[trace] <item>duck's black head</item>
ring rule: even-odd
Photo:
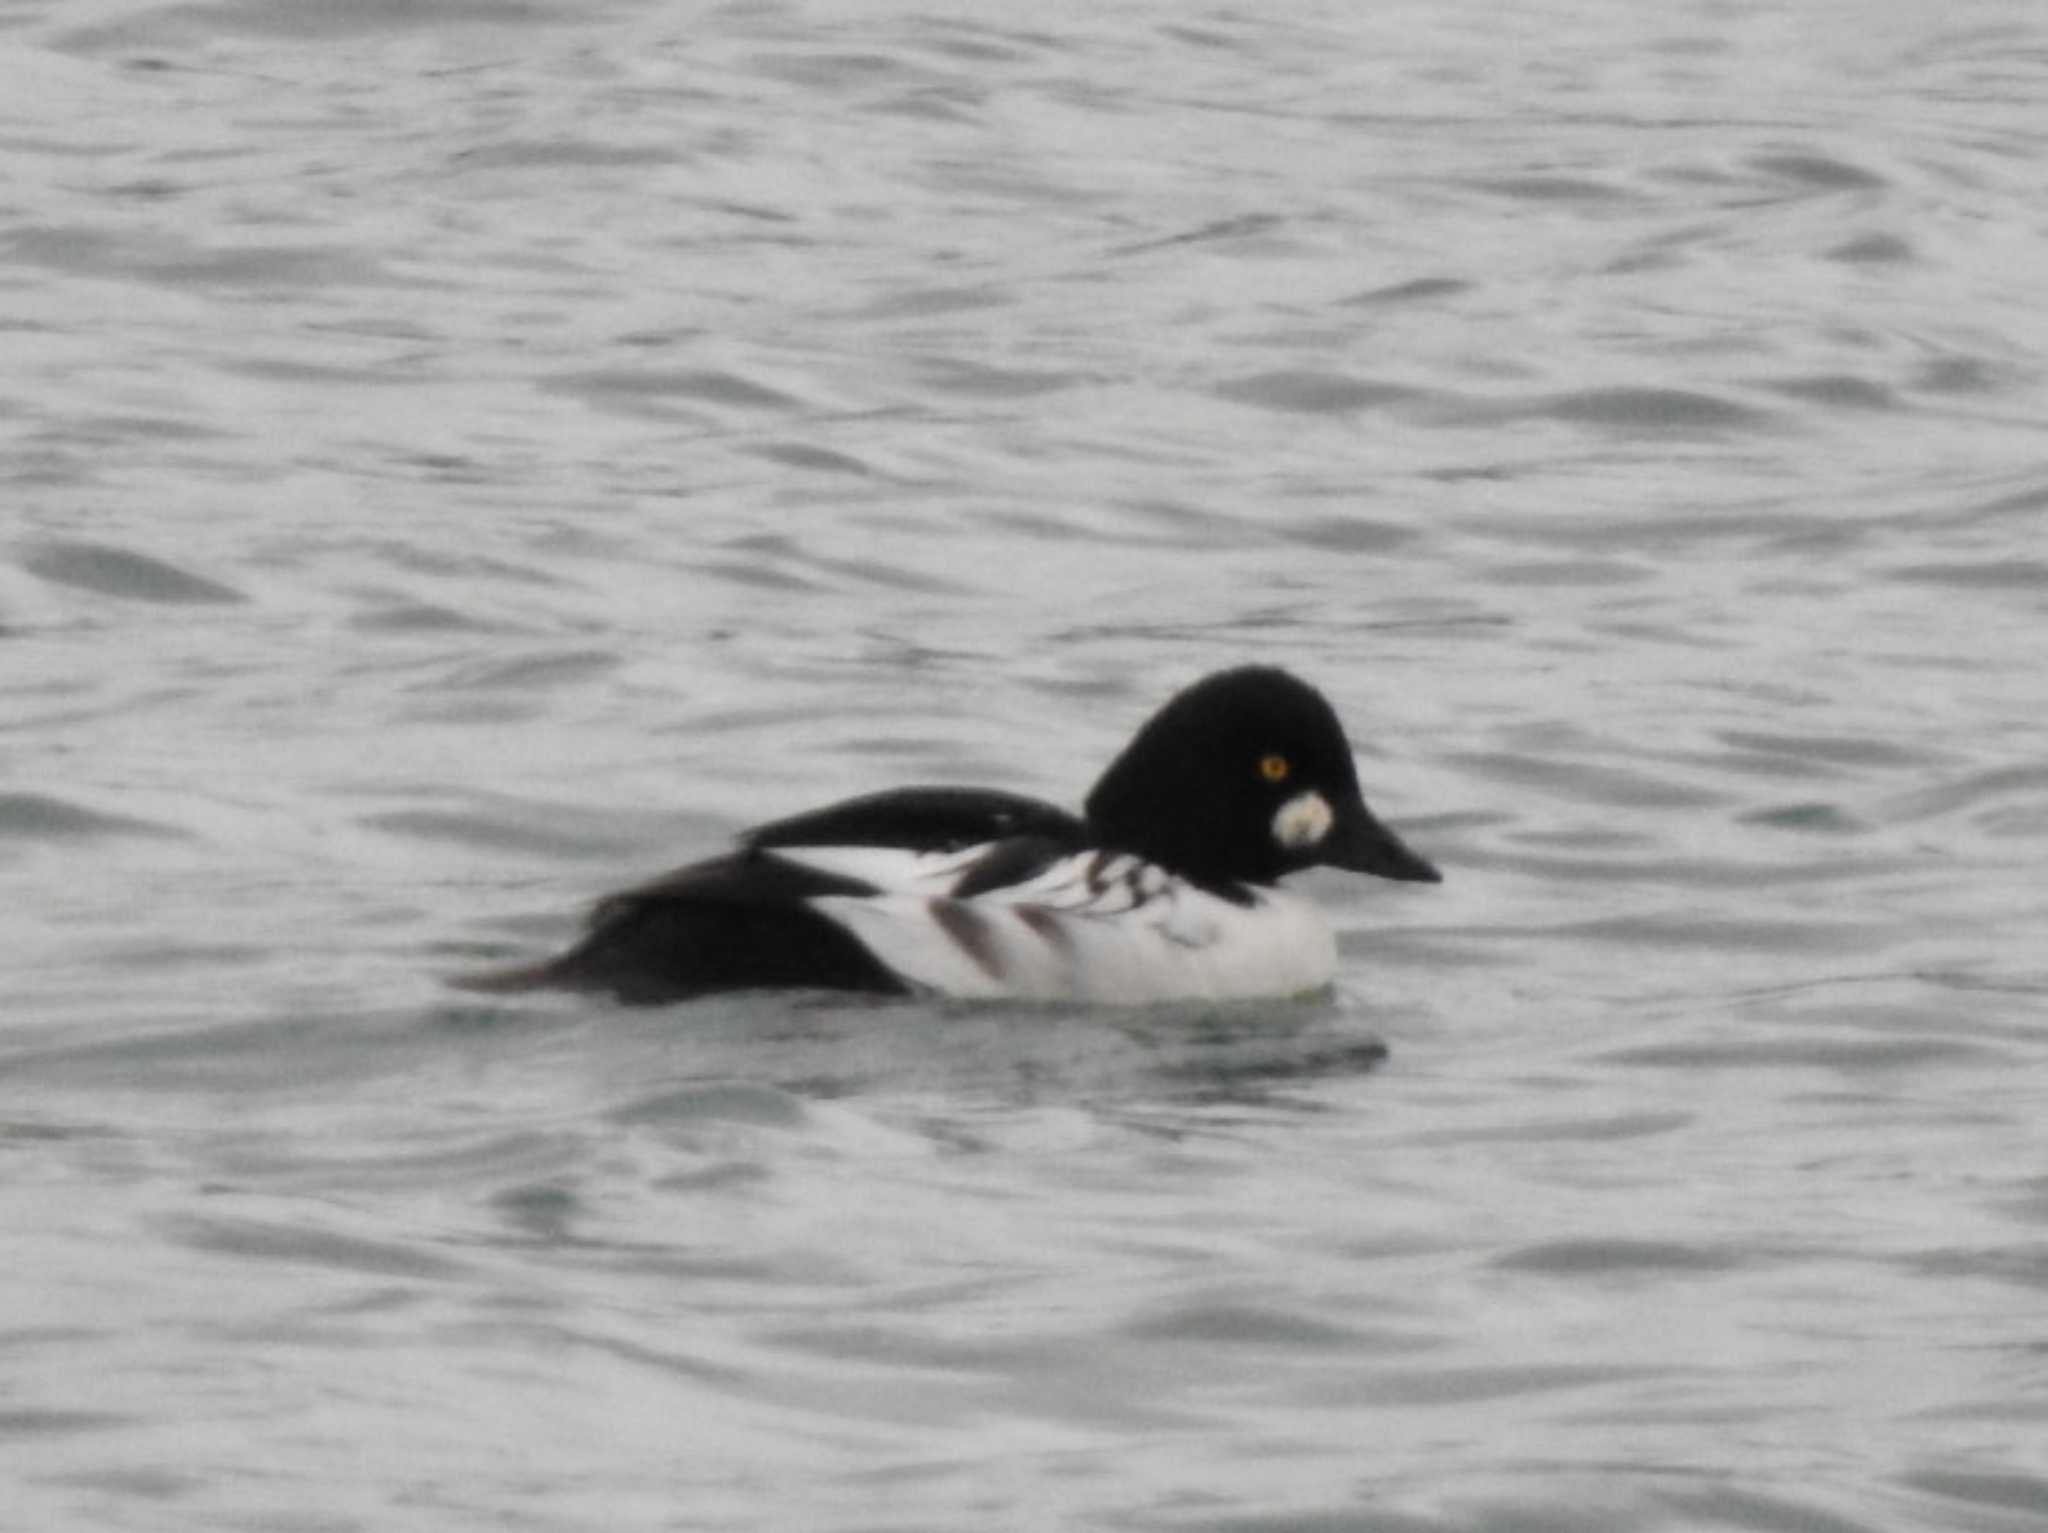
[[[1292,871],[1322,864],[1399,880],[1437,882],[1441,875],[1377,821],[1363,801],[1349,747],[1332,707],[1314,688],[1278,668],[1246,667],[1213,674],[1176,695],[1147,722],[1092,789],[1084,807],[1091,827],[1106,844],[1144,857],[1208,885],[1269,884]]]

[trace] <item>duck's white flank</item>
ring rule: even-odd
[[[882,848],[777,848],[775,856],[874,884],[882,894],[817,897],[808,903],[853,933],[880,961],[913,985],[961,999],[1016,999],[1129,1005],[1182,1000],[1231,1000],[1291,996],[1324,988],[1335,976],[1335,938],[1313,903],[1273,889],[1252,889],[1249,904],[1232,903],[1129,855],[1086,851],[1061,858],[1027,881],[957,899],[951,892],[988,848],[974,847],[955,852],[922,853]]]

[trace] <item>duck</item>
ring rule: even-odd
[[[1314,901],[1278,886],[1286,875],[1321,866],[1403,882],[1438,883],[1442,876],[1367,807],[1341,723],[1325,695],[1284,669],[1254,664],[1216,672],[1180,690],[1151,716],[1095,782],[1078,815],[1041,799],[996,789],[918,785],[869,793],[743,831],[733,849],[600,899],[580,940],[552,958],[454,980],[467,990],[500,993],[555,989],[596,993],[630,1006],[662,1005],[740,990],[798,990],[1115,1006],[1293,997],[1328,990],[1336,977],[1336,939]]]

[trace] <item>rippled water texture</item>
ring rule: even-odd
[[[1134,1529],[1134,1533],[2034,1530],[2048,1525],[2048,877],[2048,17],[2033,3],[1068,5],[996,13],[772,3],[26,0],[0,9],[0,1138],[0,1524],[32,1529]],[[823,798],[909,781],[979,782],[1073,800],[1148,708],[1203,670],[1251,658],[1294,666],[1338,699],[1377,807],[1449,875],[1441,889],[1308,878],[1340,922],[1344,973],[1326,1004],[1113,1017],[765,998],[630,1015],[570,999],[483,1006],[439,988],[445,973],[561,940],[588,898]]]

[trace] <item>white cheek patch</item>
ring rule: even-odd
[[[1290,798],[1276,811],[1272,823],[1272,833],[1276,842],[1286,848],[1301,849],[1318,845],[1329,832],[1334,822],[1334,814],[1329,804],[1318,791],[1310,790]]]

